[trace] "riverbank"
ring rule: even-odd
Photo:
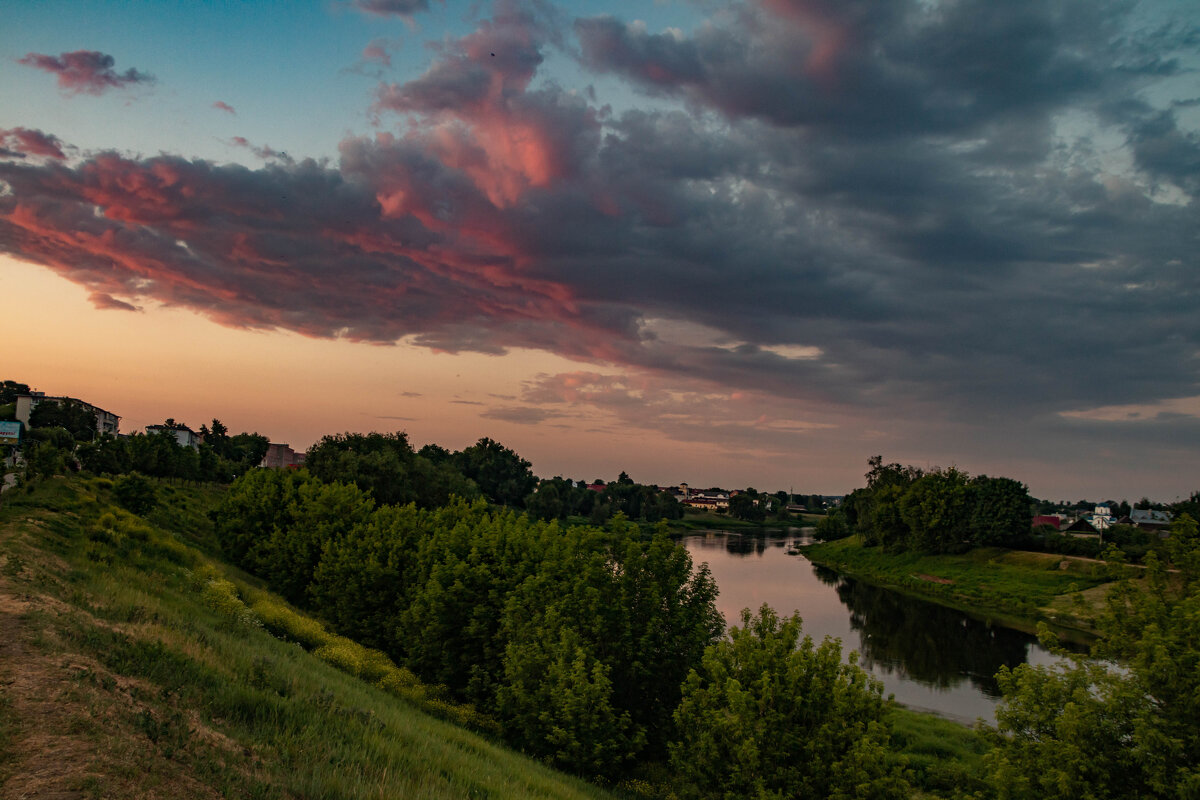
[[[683,533],[710,530],[721,530],[747,533],[785,530],[789,528],[798,528],[815,526],[816,522],[823,517],[819,515],[796,514],[784,520],[773,517],[762,521],[748,521],[710,512],[689,510],[682,519],[668,521],[672,533]]]
[[[1108,564],[1088,559],[999,548],[977,548],[964,554],[934,555],[907,552],[889,553],[877,547],[864,547],[857,536],[840,540],[804,546],[797,549],[811,562],[880,586],[918,596],[1023,630],[1034,630],[1038,622],[1046,622],[1056,629],[1091,634],[1109,584],[1116,578]]]

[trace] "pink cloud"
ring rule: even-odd
[[[236,146],[249,150],[256,156],[264,160],[269,160],[276,159],[285,162],[293,162],[292,157],[285,152],[276,150],[268,145],[257,146],[248,141],[245,137],[236,136],[231,139],[231,143]]]
[[[0,129],[0,148],[23,156],[28,155],[47,157],[61,160],[66,158],[63,148],[63,143],[58,137],[35,130],[19,127],[11,129]]]
[[[823,0],[762,0],[763,6],[772,13],[797,24],[809,40],[810,46],[804,61],[804,69],[807,74],[827,84],[835,79],[840,58],[853,39],[850,17],[852,12]]]
[[[372,62],[384,66],[391,66],[391,58],[390,54],[383,43],[379,40],[375,40],[368,44],[363,50],[360,57],[365,61]]]
[[[98,155],[74,169],[50,169],[0,164],[0,178],[14,190],[0,199],[0,238],[7,251],[50,268],[90,289],[98,306],[116,307],[109,297],[151,298],[166,304],[193,308],[227,326],[288,329],[312,336],[391,342],[409,336],[434,349],[500,351],[511,346],[561,349],[587,357],[615,335],[561,283],[525,274],[513,243],[499,233],[505,226],[493,207],[490,218],[473,187],[464,182],[460,225],[426,226],[416,214],[396,209],[389,213],[377,200],[372,180],[422,192],[426,184],[402,143],[355,144],[387,176],[330,170],[312,162],[272,164],[260,170],[166,157],[135,161],[111,153]],[[438,212],[413,204],[428,220],[436,220]]]
[[[236,110],[230,105],[222,101],[217,101],[212,104],[213,108],[226,112],[232,115],[236,115]]]
[[[89,296],[89,300],[97,309],[119,310],[136,312],[142,310],[138,307],[101,292],[94,292]]]
[[[547,188],[576,174],[582,142],[593,148],[600,129],[594,111],[582,100],[554,91],[528,91],[529,83],[542,60],[542,43],[549,33],[532,14],[512,4],[504,4],[493,19],[483,21],[475,32],[443,45],[442,55],[425,74],[407,83],[383,85],[377,93],[375,110],[424,114],[422,130],[409,133],[446,165],[467,175],[493,206],[510,207],[531,189]]]
[[[57,86],[71,94],[83,93],[97,95],[113,88],[123,88],[131,85],[153,83],[155,78],[132,67],[121,74],[113,69],[115,62],[114,57],[97,51],[80,50],[55,56],[35,53],[29,53],[17,62],[57,75]]]

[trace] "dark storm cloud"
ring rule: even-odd
[[[439,43],[433,66],[414,80],[379,87],[375,109],[396,131],[343,141],[338,165],[277,162],[256,170],[165,156],[138,160],[102,153],[74,166],[0,164],[0,248],[50,267],[106,297],[151,298],[200,310],[223,323],[384,342],[400,340],[447,351],[535,348],[692,384],[689,396],[701,407],[706,391],[746,390],[839,417],[849,408],[879,420],[971,420],[1011,432],[1024,419],[1056,420],[1060,412],[1200,395],[1199,214],[1200,149],[1189,98],[1165,98],[1162,79],[1177,76],[1199,57],[1184,28],[1144,29],[1123,4],[1092,2],[775,2],[730,5],[691,35],[653,32],[608,17],[575,24],[583,64],[623,77],[657,98],[647,108],[614,113],[580,93],[537,78],[557,29],[525,7],[509,2],[465,38]],[[821,428],[772,408],[755,437],[802,441]],[[701,416],[681,423],[668,388],[658,387],[656,425],[700,436]],[[537,393],[486,413],[517,422],[539,418]],[[604,409],[637,404],[637,392],[605,394]],[[722,437],[746,435],[731,405]]]
[[[155,78],[132,67],[121,74],[114,69],[115,60],[113,56],[96,51],[79,50],[55,56],[36,53],[29,53],[18,61],[18,63],[52,73],[57,76],[57,83],[60,88],[71,94],[83,93],[97,95],[114,88],[124,88],[132,85],[153,83]]]

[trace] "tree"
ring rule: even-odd
[[[5,405],[16,402],[17,395],[28,394],[30,390],[29,386],[25,384],[10,380],[5,380],[0,383],[0,405]]]
[[[1007,546],[1014,541],[1027,535],[1030,529],[1032,500],[1025,485],[1009,478],[990,478],[981,474],[970,481],[971,516],[969,526],[972,544]]]
[[[908,489],[900,500],[901,516],[910,529],[908,547],[921,551],[942,553],[963,551],[969,547],[972,504],[967,476],[954,467],[943,470],[935,470],[916,480]]]
[[[826,638],[819,646],[806,636],[801,642],[802,624],[798,613],[782,621],[766,604],[754,615],[744,609],[741,627],[730,628],[729,637],[705,651],[701,667],[688,675],[675,719],[680,736],[670,747],[671,763],[688,797],[790,798],[900,798],[910,796],[903,774],[887,765],[888,728],[883,721],[884,707],[881,685],[857,666],[855,654],[843,664],[839,641]]]
[[[850,534],[850,528],[846,523],[844,514],[839,511],[834,511],[817,521],[815,532],[815,537],[822,541],[829,541],[844,538]]]
[[[460,471],[477,485],[482,493],[492,502],[522,508],[525,497],[529,495],[537,484],[537,479],[531,471],[531,463],[523,459],[512,450],[484,436],[476,444],[455,455]]]
[[[566,625],[554,610],[549,610],[530,635],[508,642],[504,663],[504,681],[497,693],[497,710],[506,723],[507,735],[524,751],[541,756],[557,767],[588,776],[611,774],[614,768],[635,755],[642,747],[644,736],[634,730],[628,712],[620,713],[614,709],[611,670],[589,653],[578,633]]]
[[[118,505],[135,514],[144,515],[154,508],[157,503],[157,493],[153,484],[143,476],[135,472],[120,477],[113,484],[113,495]]]
[[[990,778],[1001,800],[1092,798],[1191,798],[1200,796],[1200,592],[1200,544],[1196,521],[1186,514],[1174,521],[1165,548],[1172,570],[1152,551],[1147,555],[1144,579],[1122,581],[1110,593],[1099,625],[1101,636],[1092,649],[1093,660],[1075,657],[1068,666],[1055,667],[1022,665],[1012,670],[1004,668],[997,677],[1004,697],[996,712],[997,726],[987,732],[995,748],[988,757]],[[1115,659],[1123,665],[1118,671],[1105,662]],[[1043,628],[1043,639],[1053,646],[1053,637]]]
[[[761,521],[765,519],[766,512],[757,498],[746,491],[731,497],[729,503],[729,513],[737,519],[749,521]]]
[[[69,399],[58,401],[45,400],[37,404],[30,413],[29,424],[31,429],[54,427],[62,427],[69,431],[76,440],[87,441],[95,437],[97,430],[95,413],[76,401]]]
[[[566,516],[565,507],[558,488],[553,482],[543,481],[538,490],[525,499],[525,506],[531,517],[548,521]]]
[[[326,482],[344,482],[353,483],[381,504],[406,504],[417,500],[417,493],[412,478],[412,466],[415,456],[405,433],[383,434],[373,432],[368,434],[350,433],[325,436],[308,451],[304,465],[314,477]]]

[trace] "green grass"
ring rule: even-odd
[[[911,775],[914,786],[923,791],[927,797],[966,798],[988,795],[983,757],[989,746],[977,730],[933,715],[914,712],[895,705],[889,711],[887,717],[893,731],[891,744],[897,760],[903,759]]]
[[[211,487],[159,486],[160,506],[142,519],[114,507],[105,481],[78,477],[41,482],[30,492],[6,492],[0,511],[0,592],[21,610],[9,619],[22,654],[19,664],[0,665],[0,795],[28,793],[33,774],[54,774],[54,790],[85,796],[403,798],[587,798],[608,796],[595,786],[551,770],[478,734],[491,723],[469,708],[451,704],[380,654],[336,635],[217,560],[207,515],[221,491]],[[60,770],[33,769],[47,747],[42,738],[75,754]],[[54,698],[52,706],[39,705],[39,698]]]
[[[889,553],[878,547],[864,547],[857,536],[801,548],[804,555],[811,561],[874,583],[926,597],[936,601],[1030,627],[1038,621],[1046,621],[1061,628],[1090,631],[1103,590],[1094,591],[1115,578],[1109,565],[1084,559],[998,548],[980,548],[958,555],[932,555],[909,552]]]

